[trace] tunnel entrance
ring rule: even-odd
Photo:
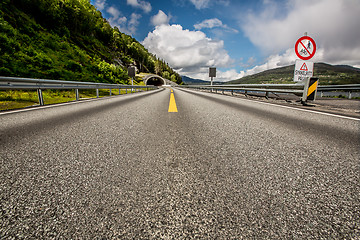
[[[164,81],[162,79],[154,77],[152,77],[148,79],[146,83],[146,85],[150,85],[159,86],[165,85]]]

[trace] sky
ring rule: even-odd
[[[297,57],[295,53],[295,44],[298,39],[306,34],[315,40],[317,48],[315,55],[310,61],[317,62],[323,62],[336,65],[343,64],[360,68],[360,12],[360,0],[209,0],[89,0],[113,26],[117,26],[122,32],[130,35],[145,46],[149,51],[165,61],[180,74],[196,79],[209,80],[209,67],[217,67],[217,75],[214,81],[229,81],[269,69],[294,64]]]

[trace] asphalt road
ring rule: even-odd
[[[170,89],[156,91],[127,95],[94,101],[9,114],[0,115],[0,192],[1,200],[0,223],[0,239],[7,239],[360,239],[360,144],[359,125],[360,121],[213,94],[175,89],[174,94],[178,112],[168,112]]]

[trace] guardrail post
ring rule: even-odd
[[[245,96],[248,97],[247,92],[245,89]]]
[[[265,98],[268,99],[269,99],[269,92],[267,91],[265,95]]]
[[[96,97],[99,98],[99,89],[96,89]]]
[[[44,105],[43,94],[42,93],[42,89],[37,89],[38,99],[39,99],[39,103],[42,107]]]
[[[303,91],[303,95],[301,99],[301,103],[306,106],[308,104],[306,103],[308,100],[315,101],[317,90],[318,78],[312,77],[311,78],[307,78],[307,79],[305,82]]]
[[[112,89],[110,87],[109,91],[110,89],[109,93],[109,96],[112,96]]]
[[[79,89],[75,89],[76,101],[79,101]]]
[[[119,95],[121,95],[121,88],[119,86]]]
[[[352,95],[352,92],[350,90],[348,93],[348,99],[351,99]]]
[[[304,105],[306,103],[307,99],[308,87],[310,78],[308,78],[304,81],[304,85],[303,94],[301,99],[301,103]]]

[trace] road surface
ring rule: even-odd
[[[179,89],[174,89],[172,98],[169,88],[155,91],[113,97],[99,100],[0,115],[0,153],[1,239],[230,239],[359,239],[360,233],[359,167],[360,145],[358,120],[323,114],[225,96]],[[177,112],[169,112],[169,102],[173,97]]]

